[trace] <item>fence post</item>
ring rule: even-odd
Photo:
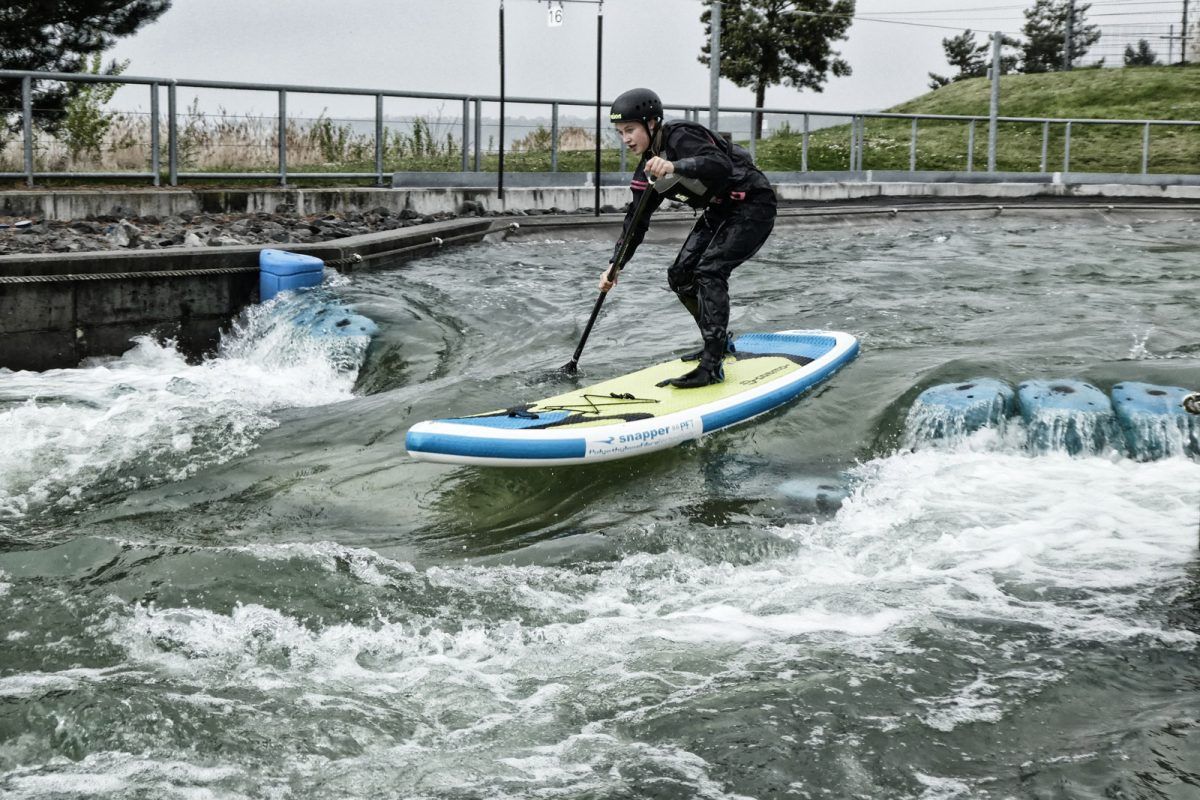
[[[749,146],[749,151],[752,160],[756,160],[756,135],[758,119],[759,115],[757,111],[752,111],[750,121]]]
[[[802,172],[809,171],[808,161],[809,143],[809,114],[805,113],[803,116],[802,141]]]
[[[917,148],[918,126],[918,120],[915,116],[911,121],[910,146],[910,163],[909,167],[911,173],[916,171]]]
[[[864,167],[866,140],[865,136],[866,116],[860,116],[858,126],[857,164],[856,165],[857,171],[863,171]]]
[[[153,81],[150,85],[150,123],[151,145],[151,169],[153,174],[152,185],[157,187],[161,184],[160,175],[161,166],[160,151],[161,146],[159,124],[160,111],[159,102],[159,83]]]
[[[996,164],[998,133],[998,122],[1000,91],[1000,73],[1002,61],[1001,55],[1003,38],[1001,31],[995,31],[992,37],[992,63],[990,71],[991,84],[990,89],[989,117],[988,156],[988,173],[996,172]]]
[[[558,150],[559,128],[559,102],[552,103],[551,128],[551,172],[558,172]]]
[[[286,127],[287,121],[286,90],[278,90],[278,157],[279,185],[285,187],[287,183],[287,166]]]
[[[384,99],[382,94],[375,94],[375,151],[376,183],[378,187],[384,186],[384,141],[383,108]]]
[[[470,126],[470,103],[468,98],[463,98],[462,103],[462,110],[463,114],[462,119],[461,146],[461,170],[464,172],[468,171],[469,165],[468,147]]]
[[[1141,171],[1143,175],[1148,174],[1149,154],[1151,127],[1148,121],[1144,126],[1142,148],[1142,160]]]
[[[623,139],[619,139],[619,148],[620,158],[619,171],[623,173],[627,171],[627,148]]]
[[[1043,132],[1041,156],[1040,169],[1042,173],[1046,172],[1048,164],[1048,149],[1050,129],[1050,123],[1047,119],[1043,124]]]
[[[968,172],[973,172],[974,155],[976,134],[976,120],[972,119],[969,124],[968,135],[967,171]]]
[[[1065,131],[1064,154],[1064,158],[1063,171],[1064,175],[1068,174],[1070,170],[1070,152],[1072,125],[1072,121],[1067,121]]]
[[[173,186],[178,186],[178,140],[177,117],[177,88],[174,78],[168,84],[168,158],[169,184]]]
[[[848,167],[849,171],[853,172],[855,168],[856,162],[857,132],[857,116],[852,115],[851,119],[850,128],[849,163]]]
[[[474,171],[477,172],[481,171],[482,123],[482,99],[476,98],[474,102],[475,107],[474,112]]]
[[[24,163],[27,186],[32,187],[34,183],[34,162],[32,112],[32,77],[27,75],[22,78],[22,112]]]

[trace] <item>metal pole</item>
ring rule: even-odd
[[[286,143],[287,107],[286,102],[287,94],[285,90],[279,90],[278,95],[278,156],[279,186],[287,186],[287,148]]]
[[[1050,131],[1050,123],[1048,120],[1043,123],[1043,131],[1041,155],[1040,170],[1043,174],[1047,171],[1048,161],[1048,150]]]
[[[551,129],[551,151],[550,155],[551,161],[551,172],[558,172],[558,157],[559,103],[556,102],[552,104]]]
[[[603,0],[598,3],[597,28],[597,60],[596,83],[596,130],[595,153],[595,197],[594,212],[596,217],[600,217],[601,199],[602,168],[601,159],[601,126],[602,116],[601,112],[602,98],[602,54],[603,32]]]
[[[474,102],[474,171],[478,172],[481,170],[482,156],[482,99],[476,98]]]
[[[996,172],[996,153],[998,133],[998,120],[1000,91],[999,84],[1001,64],[1001,56],[1002,34],[999,30],[993,33],[993,53],[991,73],[991,91],[989,113],[988,164],[988,173]]]
[[[1188,0],[1183,0],[1183,7],[1181,29],[1181,65],[1187,66],[1187,47],[1188,25]]]
[[[1142,174],[1148,174],[1149,155],[1151,126],[1147,122],[1144,126],[1142,148],[1142,165],[1141,170]]]
[[[1173,24],[1169,26],[1169,31],[1167,39],[1168,41],[1168,57],[1167,64],[1169,65],[1173,63],[1173,45],[1174,41],[1173,28]]]
[[[376,185],[380,187],[384,186],[384,139],[383,108],[384,102],[382,94],[376,94],[375,99],[375,162],[377,177]]]
[[[24,162],[27,186],[33,187],[34,183],[34,163],[33,140],[32,107],[32,79],[29,75],[22,78],[22,115],[24,154]]]
[[[468,98],[463,98],[462,103],[462,121],[461,144],[461,171],[466,172],[469,168],[468,147],[470,132],[470,102]]]
[[[720,51],[722,20],[722,0],[712,0],[711,7],[710,25],[711,29],[710,48],[710,86],[709,129],[718,132],[719,124],[719,87],[720,65]]]
[[[969,124],[968,135],[967,172],[973,172],[975,144],[976,136],[976,120],[972,119]]]
[[[620,162],[619,171],[623,173],[627,172],[627,148],[622,138],[619,142]]]
[[[1063,171],[1064,175],[1069,174],[1070,160],[1070,152],[1072,125],[1072,122],[1068,121],[1066,124],[1065,132],[1064,155],[1064,160]]]
[[[863,171],[865,144],[866,146],[865,135],[866,117],[859,117],[858,130],[857,165],[857,171]]]
[[[168,85],[168,161],[169,183],[172,187],[178,185],[178,137],[177,114],[177,89],[174,79]]]
[[[848,167],[849,171],[853,172],[855,170],[856,162],[857,132],[857,116],[852,116],[851,120],[850,129],[849,166]]]
[[[505,127],[506,94],[505,89],[505,39],[504,0],[500,0],[499,7],[499,56],[500,78],[500,103],[498,180],[497,187],[499,201],[504,199],[504,159],[505,145],[504,141]]]
[[[911,122],[910,145],[910,172],[916,172],[917,147],[918,127],[918,119],[914,117]]]
[[[151,91],[150,98],[150,121],[151,153],[152,185],[159,186],[161,182],[160,176],[161,164],[160,149],[161,145],[160,140],[159,118],[160,114],[159,101],[159,83],[153,82],[150,86]]]
[[[803,114],[802,143],[802,163],[801,165],[803,173],[809,171],[808,161],[810,126],[809,114]]]
[[[753,110],[750,117],[749,150],[752,160],[756,160],[756,133],[758,125],[759,112]]]
[[[1064,34],[1063,59],[1063,70],[1068,71],[1072,69],[1072,46],[1074,15],[1075,5],[1073,0],[1069,0],[1067,8],[1066,24]]]

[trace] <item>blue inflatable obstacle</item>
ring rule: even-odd
[[[375,336],[379,331],[378,327],[371,319],[355,313],[352,307],[339,303],[326,290],[315,290],[299,293],[288,302],[280,312],[292,325],[315,336],[332,337]]]
[[[942,439],[953,440],[960,439],[985,427],[1002,428],[1009,417],[1013,415],[1015,394],[1009,383],[991,378],[977,378],[959,383],[938,385],[928,388],[918,396],[909,412],[907,427],[911,445]]]
[[[1154,385],[1136,382],[1123,382],[1115,385],[1111,391],[1112,405],[1122,431],[1129,452],[1138,459],[1147,460],[1182,455],[1200,455],[1200,417],[1189,414],[1184,404],[1191,394],[1190,390],[1178,387]]]
[[[1070,454],[1099,454],[1110,448],[1124,452],[1124,440],[1109,398],[1095,386],[1079,380],[1065,379],[1061,380],[1032,380],[1021,383],[1017,391],[1018,408],[1027,428],[1027,447],[1036,452],[1065,451]]]
[[[995,379],[983,378],[959,383],[934,386],[920,393],[910,410],[906,430],[907,446],[912,447],[938,440],[955,440],[986,427],[1004,428],[1008,417],[1018,411],[1024,423],[1027,449],[1036,453],[1063,451],[1073,454],[1100,454],[1111,448],[1143,461],[1179,455],[1200,456],[1200,395],[1179,387],[1132,382],[1119,383],[1112,389],[1111,398],[1093,385],[1075,379],[1033,380],[1020,383],[1015,397],[1009,384]]]
[[[273,249],[263,249],[259,255],[260,278],[260,301],[265,302],[274,298],[279,292],[319,286],[323,280],[324,263],[321,259],[311,256]]]

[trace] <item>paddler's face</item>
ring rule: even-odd
[[[636,155],[641,155],[650,147],[650,139],[646,128],[641,122],[633,121],[622,121],[615,124],[615,129],[627,148]],[[651,120],[650,125],[656,125]]]

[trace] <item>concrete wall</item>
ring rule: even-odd
[[[301,214],[316,214],[354,209],[363,211],[382,206],[395,213],[407,209],[423,215],[441,212],[461,213],[466,201],[475,202],[483,211],[504,214],[535,209],[557,208],[568,211],[595,205],[594,189],[581,187],[528,187],[506,188],[504,200],[497,198],[495,188],[434,187],[418,189],[365,188],[353,189],[284,189],[230,190],[200,189],[118,190],[0,190],[0,216],[21,217],[67,221],[94,216],[131,217],[153,216],[166,217],[183,212],[236,213],[275,212],[281,205]],[[630,200],[627,186],[602,188],[601,205],[622,206]]]
[[[486,212],[501,214],[556,208],[566,211],[594,207],[595,193],[588,173],[532,173],[510,179],[526,185],[506,186],[503,200],[497,196],[494,173],[442,173],[443,177],[427,182],[454,185],[404,186],[399,188],[233,189],[19,190],[0,191],[0,215],[66,220],[95,216],[167,216],[185,211],[223,213],[273,212],[283,204],[304,215],[383,206],[395,213],[407,209],[423,214],[442,212],[461,213],[468,200]],[[1118,175],[1075,173],[887,172],[868,171],[859,173],[769,173],[782,201],[795,204],[839,202],[872,198],[984,199],[1007,200],[1048,197],[1200,200],[1200,175]],[[601,206],[623,207],[631,197],[623,180],[613,186],[610,172],[605,174],[601,194]]]
[[[261,245],[225,247],[175,248],[170,250],[0,256],[0,368],[38,370],[74,366],[88,356],[119,355],[129,349],[129,340],[136,335],[149,334],[177,339],[180,351],[195,358],[213,349],[223,328],[245,305],[258,301],[258,258]],[[478,241],[498,223],[480,218],[451,221],[291,248],[329,261],[357,254],[366,258],[359,268],[384,266],[439,249],[435,238]],[[138,274],[193,270],[199,274],[174,276]],[[13,282],[31,276],[47,279],[34,282]],[[122,276],[95,280],[90,275]]]

